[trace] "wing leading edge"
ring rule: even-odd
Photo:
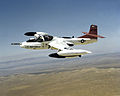
[[[62,40],[55,40],[51,42],[50,41],[49,45],[51,49],[63,50],[67,49],[71,48],[70,47],[67,43]]]

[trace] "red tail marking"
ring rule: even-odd
[[[90,27],[89,34],[93,34],[97,35],[97,25],[91,25]]]
[[[80,37],[77,38],[86,38],[97,39],[98,37],[102,38],[106,38],[105,37],[98,35],[97,34],[97,25],[92,25],[91,24],[90,29],[88,33],[86,32],[82,32],[82,33],[86,34]]]
[[[105,37],[98,35],[90,34],[86,32],[81,32],[83,33],[90,36],[102,38],[106,38]]]

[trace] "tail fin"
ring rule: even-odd
[[[86,34],[80,37],[77,38],[84,38],[97,39],[98,37],[103,38],[105,37],[97,35],[98,34],[97,31],[97,25],[92,25],[91,24],[90,29],[88,33],[86,32],[82,32],[82,33]]]
[[[97,35],[97,25],[91,25],[90,27],[89,34],[92,34]]]

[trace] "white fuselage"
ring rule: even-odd
[[[44,41],[44,40],[41,42],[22,42],[20,46],[21,48],[32,49],[37,49],[35,50],[39,49],[37,50],[42,49],[49,49],[50,48],[49,43],[52,41],[57,40],[59,43],[59,41],[63,41],[64,42],[65,41],[66,43],[66,41],[73,44],[74,45],[82,45],[92,43],[98,41],[96,39],[84,38],[61,38],[55,37],[50,41]]]

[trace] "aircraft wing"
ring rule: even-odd
[[[68,43],[62,40],[56,40],[51,42],[50,41],[49,45],[51,49],[55,49],[60,50],[69,49],[70,46],[67,44]]]
[[[57,53],[53,53],[49,55],[50,57],[59,58],[69,58],[78,56],[81,57],[81,55],[92,53],[90,51],[79,49],[72,49],[69,45],[73,43],[61,40],[56,40],[51,42],[50,41],[49,45],[51,49],[56,49],[59,51]]]

